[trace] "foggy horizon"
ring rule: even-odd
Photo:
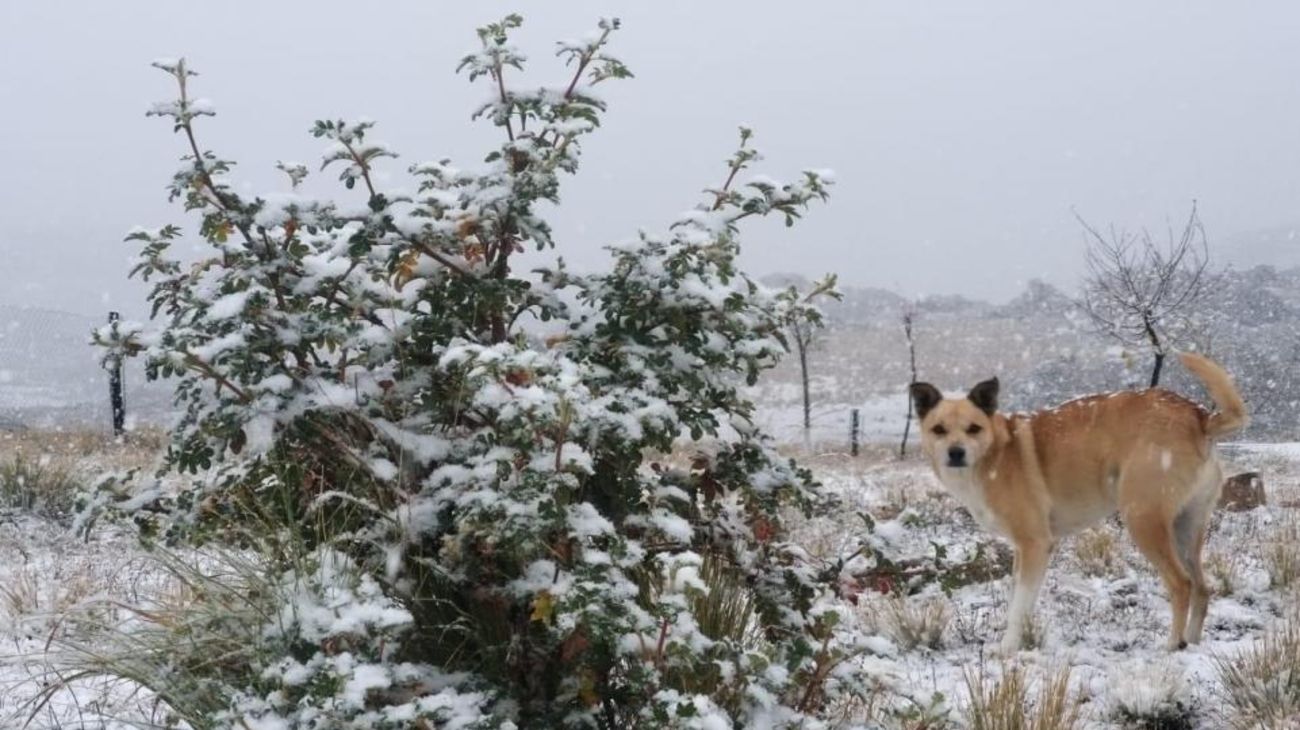
[[[527,84],[557,83],[567,72],[551,52],[555,41],[587,32],[602,15],[623,19],[610,51],[628,64],[636,78],[601,89],[610,106],[602,128],[585,143],[579,175],[564,180],[560,207],[551,215],[560,254],[578,271],[604,266],[604,246],[662,228],[720,180],[739,125],[751,126],[764,159],[751,172],[788,179],[804,168],[832,168],[837,180],[828,203],[814,205],[796,229],[760,223],[742,228],[743,264],[751,275],[836,273],[844,286],[881,287],[909,296],[956,294],[1003,303],[1036,277],[1073,294],[1083,271],[1083,237],[1074,211],[1095,225],[1153,229],[1180,225],[1196,199],[1216,264],[1290,263],[1286,232],[1300,219],[1300,147],[1295,141],[1297,55],[1284,52],[1300,28],[1300,7],[1275,3],[1230,7],[1207,2],[1134,6],[1111,1],[1082,8],[1041,7],[1033,3],[808,5],[795,14],[774,3],[730,7],[580,2],[543,10],[496,2],[457,7],[407,2],[384,4],[369,28],[343,3],[211,7],[152,3],[123,10],[84,1],[47,6],[9,4],[0,9],[6,71],[0,78],[0,101],[10,112],[0,150],[9,167],[1,186],[0,303],[94,314],[110,308],[138,317],[145,314],[144,287],[125,278],[136,247],[121,240],[132,226],[175,224],[192,233],[198,220],[167,201],[164,188],[185,150],[166,122],[143,116],[149,105],[174,93],[168,78],[148,65],[157,56],[185,56],[199,73],[193,93],[212,100],[219,116],[198,120],[200,143],[239,164],[231,174],[241,192],[258,194],[288,189],[275,161],[299,160],[312,169],[312,190],[350,201],[332,173],[317,171],[322,144],[306,132],[315,119],[368,117],[378,122],[374,135],[402,155],[379,165],[390,182],[402,186],[410,163],[445,157],[472,169],[496,143],[497,130],[468,118],[484,91],[453,72],[460,57],[475,47],[474,28],[515,10],[525,17],[515,41],[528,53]],[[1275,231],[1275,247],[1240,247],[1259,231]]]

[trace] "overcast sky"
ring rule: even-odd
[[[154,57],[185,55],[200,72],[195,93],[214,100],[219,116],[201,121],[202,143],[239,162],[235,177],[257,192],[284,188],[275,160],[315,161],[322,146],[306,132],[314,118],[368,116],[380,122],[375,135],[402,154],[394,173],[419,160],[450,157],[464,168],[478,162],[498,135],[468,114],[486,92],[452,72],[459,58],[476,44],[473,28],[516,9],[526,17],[516,42],[530,53],[529,83],[557,83],[565,73],[551,53],[554,41],[583,33],[603,14],[625,21],[612,46],[637,78],[604,87],[610,109],[603,128],[585,144],[584,170],[563,189],[564,205],[554,219],[562,252],[580,270],[603,263],[602,246],[663,225],[696,201],[701,187],[718,184],[739,123],[752,126],[766,160],[757,171],[780,177],[807,167],[832,167],[839,178],[831,202],[792,230],[773,220],[745,230],[745,264],[751,272],[838,273],[844,283],[891,287],[910,295],[956,292],[1003,301],[1034,276],[1073,288],[1081,267],[1081,239],[1072,208],[1094,222],[1162,227],[1196,200],[1213,239],[1300,222],[1300,4],[1289,2],[938,2],[514,2],[101,2],[0,3],[0,304],[28,304],[93,314],[112,307],[139,314],[142,289],[123,283],[133,247],[120,241],[131,225],[194,224],[166,202],[164,188],[183,149],[167,123],[142,115],[150,102],[171,98],[168,78],[147,66]]]

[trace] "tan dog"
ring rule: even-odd
[[[942,484],[969,509],[980,525],[1011,540],[1015,548],[1014,585],[1002,650],[1018,651],[1055,542],[1118,511],[1138,548],[1156,566],[1168,590],[1173,614],[1169,646],[1175,650],[1200,640],[1209,597],[1202,570],[1201,555],[1209,516],[1219,496],[1223,476],[1214,449],[1214,439],[1246,425],[1246,407],[1225,370],[1204,356],[1186,353],[1179,355],[1184,365],[1203,382],[1219,411],[1213,414],[1183,396],[1159,388],[1089,396],[1034,414],[1003,415],[997,412],[998,379],[978,383],[965,398],[947,399],[930,383],[915,383],[910,390],[922,425],[922,447]]]

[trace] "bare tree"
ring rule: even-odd
[[[791,323],[790,327],[799,360],[803,406],[803,437],[805,450],[811,448],[811,415],[810,382],[808,352],[813,340],[815,329],[815,325],[807,320],[796,320]]]
[[[1131,347],[1150,349],[1154,356],[1150,386],[1158,386],[1164,360],[1169,351],[1192,333],[1211,278],[1207,272],[1209,257],[1205,232],[1194,203],[1180,236],[1169,229],[1166,243],[1158,244],[1145,229],[1138,234],[1111,226],[1105,235],[1076,214],[1085,232],[1087,244],[1086,259],[1089,272],[1083,287],[1083,308],[1099,332]]]
[[[785,320],[799,360],[802,394],[803,416],[803,437],[805,450],[811,450],[811,406],[809,354],[814,344],[817,332],[824,327],[825,323],[820,311],[807,307],[795,307]],[[786,295],[792,301],[800,301],[807,304],[822,296],[839,299],[841,294],[835,289],[836,275],[829,275],[822,280],[814,284],[807,293],[799,293],[795,287],[791,287]]]
[[[902,318],[903,329],[909,353],[910,371],[910,378],[907,402],[907,413],[904,432],[900,446],[899,459],[905,458],[907,445],[909,437],[913,413],[913,399],[911,395],[910,385],[915,384],[917,380],[916,353],[913,329],[915,317],[915,310],[910,304],[904,311]]]

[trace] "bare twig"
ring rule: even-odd
[[[913,334],[913,328],[915,317],[915,310],[910,304],[903,314],[902,321],[904,333],[909,352],[910,370],[910,378],[909,385],[917,382],[917,372],[915,342]],[[908,406],[904,432],[900,446],[899,459],[905,458],[907,445],[910,433],[910,427],[913,415],[913,400],[909,389],[907,400]]]
[[[1089,272],[1084,287],[1082,306],[1099,332],[1127,345],[1151,350],[1154,356],[1151,386],[1158,385],[1163,362],[1175,341],[1185,336],[1196,311],[1203,303],[1211,278],[1208,274],[1209,255],[1205,232],[1194,201],[1189,216],[1179,236],[1169,229],[1166,243],[1161,245],[1145,230],[1135,234],[1111,226],[1105,234],[1075,213],[1084,231],[1087,245],[1085,260]]]

